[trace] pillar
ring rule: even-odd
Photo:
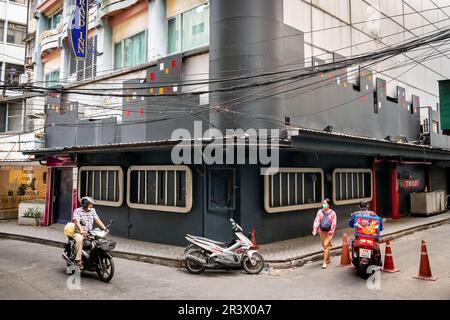
[[[399,190],[398,185],[398,176],[397,165],[396,163],[391,165],[390,170],[390,207],[391,217],[392,219],[396,219],[400,218],[399,207],[399,199],[398,194]]]
[[[148,13],[148,31],[147,35],[148,39],[148,45],[147,60],[150,61],[163,57],[167,55],[166,41],[167,35],[166,10],[166,0],[149,0]]]

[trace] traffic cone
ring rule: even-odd
[[[343,234],[342,249],[341,258],[340,262],[340,266],[346,266],[351,264],[350,254],[349,249],[348,238],[346,233]]]
[[[253,243],[252,249],[257,249],[258,247],[257,243],[256,242],[255,231],[253,227],[252,226],[251,233],[251,239],[252,245]]]
[[[414,276],[414,278],[424,280],[428,280],[433,281],[437,280],[437,277],[433,277],[431,271],[428,257],[426,245],[425,241],[422,240],[421,249],[421,257],[420,261],[419,272],[417,276]]]
[[[383,272],[387,272],[392,273],[400,271],[400,270],[395,268],[393,258],[390,244],[391,244],[390,240],[386,240],[385,259],[382,270]]]

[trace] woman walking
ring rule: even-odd
[[[336,214],[329,206],[330,199],[324,199],[322,202],[322,208],[318,210],[313,226],[312,234],[315,235],[319,233],[322,246],[324,251],[323,262],[322,268],[324,269],[328,266],[326,265],[331,262],[330,255],[330,250],[332,246],[332,242],[331,242],[336,226],[337,219]]]

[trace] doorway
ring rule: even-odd
[[[59,223],[64,224],[71,221],[72,215],[72,197],[73,175],[73,168],[69,167],[62,168],[55,168],[54,170],[53,189],[52,218],[52,223]]]
[[[235,168],[209,168],[208,173],[208,192],[207,207],[204,224],[204,236],[219,241],[229,241],[232,239],[233,235],[229,219],[232,218],[239,224],[238,204],[239,202],[237,198],[238,180],[236,176],[237,174]]]

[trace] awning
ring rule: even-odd
[[[209,144],[214,141],[218,141],[219,139],[203,138],[201,139],[173,140],[160,140],[137,142],[120,143],[96,145],[59,147],[51,148],[45,148],[23,151],[23,154],[28,155],[43,156],[71,154],[94,153],[117,152],[133,152],[149,150],[157,148],[171,148],[181,143],[191,144],[193,147],[198,144],[204,146]],[[282,148],[290,147],[289,143],[284,143],[280,142],[274,143],[266,143],[252,139],[240,141],[234,143],[235,146],[242,145],[248,146],[255,145],[262,147],[266,147],[273,148],[277,147]],[[225,143],[225,138],[221,140]]]

